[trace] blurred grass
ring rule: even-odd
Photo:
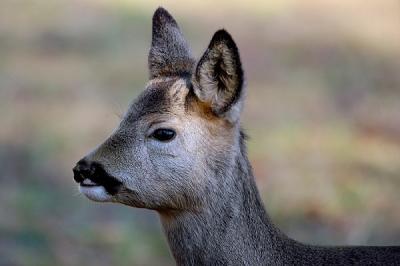
[[[250,136],[249,151],[259,187],[273,220],[290,236],[302,241],[319,244],[399,244],[400,236],[400,74],[400,37],[398,33],[400,10],[398,1],[288,1],[197,1],[185,6],[176,0],[162,3],[178,20],[196,55],[201,54],[215,30],[224,26],[232,33],[240,48],[248,80],[248,96],[243,122]],[[159,4],[153,1],[64,1],[3,0],[0,4],[0,176],[0,265],[173,265],[155,213],[111,204],[95,204],[78,195],[72,179],[72,166],[85,153],[104,139],[116,125],[127,105],[142,89],[147,78],[147,54],[150,42],[152,13]]]

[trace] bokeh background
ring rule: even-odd
[[[249,154],[263,199],[274,222],[291,237],[304,242],[317,244],[400,245],[400,2],[396,0],[373,1],[367,0],[336,1],[332,0],[204,1],[54,0],[0,0],[0,265],[174,265],[156,213],[113,204],[96,204],[79,195],[72,178],[72,168],[77,160],[106,137],[116,125],[131,100],[142,90],[147,79],[147,55],[150,43],[152,13],[160,4],[168,9],[178,21],[196,56],[201,56],[215,30],[223,27],[232,33],[240,49],[248,81],[248,97],[242,122],[249,135]]]

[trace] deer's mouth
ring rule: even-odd
[[[111,176],[107,175],[94,175],[89,177],[82,180],[79,184],[81,192],[90,199],[97,201],[107,201],[111,200],[112,196],[118,193],[123,184],[115,178]]]
[[[89,179],[84,179],[81,183],[80,181],[80,186],[83,187],[91,187],[100,186],[100,185],[94,182]]]
[[[94,201],[104,202],[111,201],[114,195],[117,194],[121,187],[122,183],[114,178],[106,177],[100,181],[102,182],[96,182],[89,178],[85,179],[79,183],[79,188],[80,192],[90,199]]]
[[[86,188],[101,186],[105,188],[106,192],[110,194],[111,195],[115,195],[119,190],[122,185],[120,181],[113,177],[107,174],[100,174],[98,175],[94,175],[84,179],[84,180],[79,183],[81,187],[88,187]]]
[[[116,178],[107,173],[101,164],[94,162],[90,163],[81,160],[73,170],[74,172],[74,178],[77,183],[79,183],[79,188],[82,194],[95,201],[110,201],[114,195],[118,193],[122,186],[122,182]]]

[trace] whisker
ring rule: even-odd
[[[112,107],[112,113],[118,117],[118,119],[122,119],[124,114],[123,108],[121,103],[116,100],[111,100],[110,103]]]
[[[76,186],[73,190],[72,195],[75,197],[82,195],[82,194],[79,189],[80,188]]]

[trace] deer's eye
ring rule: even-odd
[[[151,137],[159,141],[166,142],[171,141],[176,135],[175,131],[170,129],[162,128],[156,130],[152,133]]]

